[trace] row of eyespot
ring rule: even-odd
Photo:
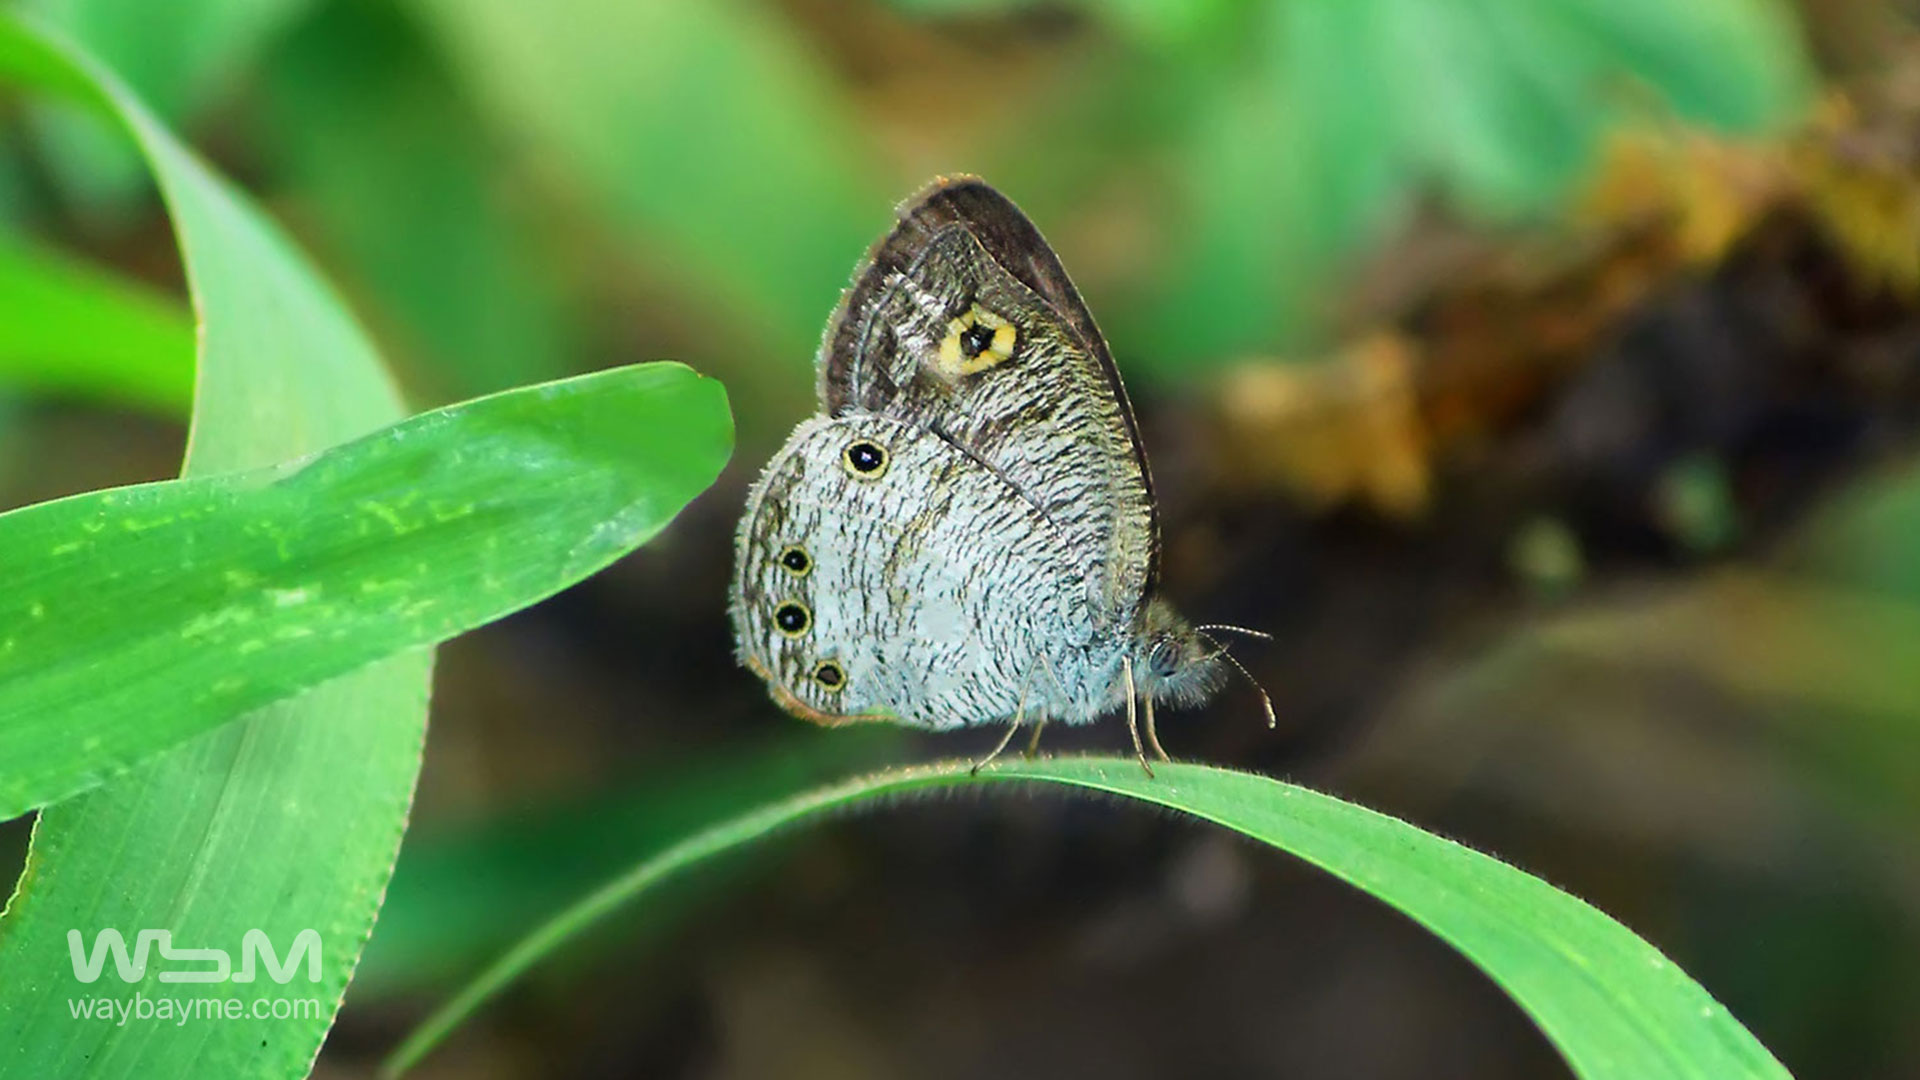
[[[869,440],[857,440],[846,447],[842,455],[842,466],[857,479],[872,480],[884,475],[889,463],[889,456],[885,448]],[[781,634],[797,640],[811,627],[811,613],[804,604],[796,600],[789,600],[776,609],[774,621]],[[817,663],[810,674],[815,682],[826,690],[835,691],[845,685],[845,670],[834,660],[824,660]],[[777,562],[797,578],[806,576],[812,569],[812,560],[803,548],[796,545],[782,549]]]

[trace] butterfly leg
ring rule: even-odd
[[[1162,747],[1157,737],[1155,722],[1155,713],[1153,697],[1147,696],[1143,702],[1145,718],[1145,735],[1147,744],[1157,758],[1162,761],[1172,761]]]
[[[1031,666],[1023,677],[1021,692],[1015,717],[1004,735],[988,755],[974,763],[970,769],[969,776],[977,776],[981,769],[992,762],[1006,749],[1023,722],[1027,700],[1027,693],[1032,671]],[[1034,734],[1037,742],[1038,729]]]
[[[1027,759],[1032,759],[1037,753],[1041,734],[1050,718],[1043,714],[1035,723],[1024,754]],[[1066,697],[1066,691],[1047,655],[1043,651],[1039,658],[1055,688],[1062,697]]]
[[[1122,656],[1123,673],[1126,684],[1126,712],[1128,727],[1138,762],[1149,778],[1153,778],[1154,774],[1143,749],[1137,714],[1137,693],[1132,671],[1131,658]]]
[[[1043,716],[1035,723],[1024,754],[1027,759],[1033,758],[1037,753],[1041,733],[1045,728],[1048,718]]]
[[[1007,747],[1018,730],[1020,725],[1020,718],[1016,717],[1015,721],[1008,728],[1005,734],[999,741],[990,753],[973,764],[969,771],[969,776],[977,776],[980,770],[996,759]]]

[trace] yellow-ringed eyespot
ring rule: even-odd
[[[778,561],[781,566],[797,577],[804,577],[809,573],[812,567],[812,561],[804,549],[796,545],[785,548],[778,556]]]
[[[840,690],[845,685],[845,671],[836,661],[824,660],[817,664],[811,673],[811,677],[815,683],[824,689],[833,692]]]
[[[889,456],[887,450],[879,444],[870,440],[860,439],[849,444],[842,453],[842,467],[856,479],[872,481],[884,475],[889,465]]]
[[[939,347],[935,368],[951,379],[975,374],[992,367],[1012,357],[1018,334],[1013,324],[1000,316],[973,303],[967,311],[949,321],[947,332]]]
[[[790,638],[797,638],[804,634],[811,626],[811,613],[805,605],[795,600],[790,600],[781,604],[776,610],[774,617],[775,625],[782,634]]]

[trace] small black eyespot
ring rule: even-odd
[[[962,351],[967,359],[974,359],[991,347],[996,333],[996,329],[981,322],[976,322],[961,334],[960,341]]]
[[[848,445],[843,454],[843,463],[850,472],[860,479],[876,479],[885,472],[888,464],[887,452],[881,445],[868,440],[858,440]]]
[[[790,637],[796,637],[802,634],[809,628],[811,621],[810,613],[805,606],[797,602],[790,601],[781,605],[775,612],[775,623],[782,633]]]
[[[781,565],[797,576],[804,576],[809,572],[812,566],[811,559],[803,549],[797,546],[792,546],[783,550],[778,558]]]
[[[845,672],[836,661],[827,660],[819,663],[812,672],[812,677],[817,684],[830,691],[837,690],[843,686],[845,681]]]

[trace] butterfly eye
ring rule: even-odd
[[[1179,665],[1180,649],[1177,643],[1170,639],[1163,639],[1154,646],[1148,657],[1148,668],[1155,675],[1165,677],[1173,674]]]
[[[813,681],[824,689],[835,692],[845,685],[845,674],[843,669],[836,661],[826,660],[816,665],[811,674]]]
[[[788,601],[777,608],[774,618],[777,628],[785,635],[791,638],[796,638],[805,633],[811,624],[811,615],[806,606],[796,601]]]
[[[790,546],[783,550],[778,557],[779,563],[787,570],[796,576],[803,577],[811,570],[812,565],[809,555],[799,546]]]
[[[886,449],[873,441],[862,439],[849,444],[844,451],[842,462],[844,468],[857,479],[874,480],[885,474],[889,461]]]

